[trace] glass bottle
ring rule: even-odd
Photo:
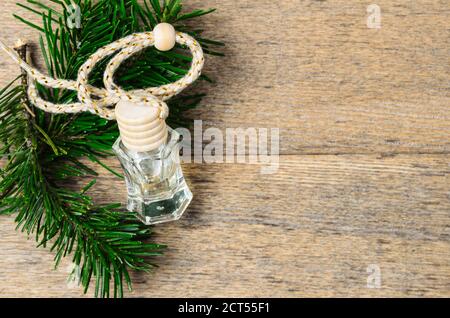
[[[123,169],[128,192],[127,209],[133,212],[137,212],[139,219],[147,225],[151,225],[176,220],[180,218],[192,200],[193,196],[184,178],[180,163],[180,149],[181,139],[179,134],[174,130],[164,124],[165,130],[164,139],[158,147],[147,151],[133,150],[131,146],[127,147],[126,136],[128,136],[125,123],[123,125],[123,117],[117,116],[121,135],[115,143],[113,149],[117,155]],[[130,104],[127,107],[127,116],[130,117]],[[121,107],[116,107],[116,112],[120,111]]]

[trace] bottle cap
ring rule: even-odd
[[[115,111],[122,141],[126,148],[132,151],[141,152],[146,152],[154,150],[160,147],[167,139],[168,130],[164,119],[159,118],[160,110],[144,103],[139,104],[128,101],[120,101],[116,106]]]

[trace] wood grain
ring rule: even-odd
[[[205,127],[276,127],[281,129],[281,152],[285,154],[335,153],[371,153],[375,152],[404,153],[450,153],[450,117],[448,109],[450,102],[450,9],[447,1],[437,0],[407,1],[375,1],[382,8],[382,28],[378,30],[367,28],[367,1],[332,0],[327,1],[217,0],[195,0],[187,2],[189,8],[214,7],[218,9],[218,13],[202,18],[200,24],[210,37],[226,42],[225,59],[208,58],[206,72],[217,81],[216,85],[201,84],[199,90],[208,92],[208,97],[200,108],[191,112],[191,118],[205,120]],[[11,44],[19,37],[34,40],[38,35],[10,17],[12,12],[18,12],[36,22],[25,10],[17,9],[13,0],[5,0],[0,21],[1,37]],[[0,84],[14,78],[17,67],[3,55],[0,66],[5,70],[0,76]]]
[[[157,226],[155,240],[171,246],[166,255],[155,260],[160,266],[151,276],[135,275],[135,296],[254,296],[262,297],[323,296],[450,296],[450,257],[449,253],[450,195],[448,188],[450,180],[450,167],[447,159],[440,156],[397,156],[393,158],[381,158],[374,156],[283,156],[279,173],[275,175],[262,176],[257,165],[185,165],[186,174],[196,198],[181,221],[167,225]],[[3,217],[1,223],[2,247],[0,251],[2,295],[19,296],[79,296],[79,289],[65,289],[67,262],[56,272],[52,272],[52,255],[48,251],[35,249],[33,242],[24,240],[24,235],[13,232],[12,218]],[[124,200],[126,194],[123,183],[114,176],[104,173],[93,194],[99,201]],[[373,264],[381,268],[382,289],[367,289],[367,268]],[[117,161],[112,159],[108,163],[119,169]]]
[[[273,175],[261,175],[259,165],[218,164],[214,165],[184,165],[195,196],[193,204],[181,222],[156,227],[155,241],[170,245],[166,255],[154,260],[159,266],[152,275],[134,275],[135,291],[127,296],[141,297],[184,296],[258,296],[262,297],[329,296],[359,297],[450,296],[450,8],[446,0],[400,1],[376,0],[382,11],[382,28],[378,30],[366,28],[368,1],[329,0],[325,1],[219,0],[187,0],[187,7],[217,7],[217,13],[203,18],[200,23],[209,36],[227,43],[225,59],[208,58],[206,72],[218,81],[213,85],[202,83],[195,89],[209,93],[201,107],[190,112],[191,118],[204,120],[204,127],[280,127],[282,153],[279,172]],[[53,254],[44,249],[36,249],[34,242],[15,232],[13,217],[0,217],[0,296],[63,297],[81,297],[80,289],[66,287],[68,261],[52,272]],[[0,38],[11,44],[19,37],[37,40],[36,34],[10,17],[13,12],[30,15],[14,5],[15,1],[3,0],[0,15]],[[101,175],[93,194],[100,201],[124,201],[125,190],[121,181],[99,168]],[[17,67],[4,56],[0,60],[0,84],[4,84],[18,73]],[[374,265],[381,269],[381,289],[367,288],[367,268]],[[107,162],[117,167],[116,159],[112,158]]]

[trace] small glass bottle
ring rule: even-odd
[[[112,148],[118,157],[124,172],[128,193],[127,210],[137,213],[139,219],[147,225],[156,224],[176,220],[180,218],[192,200],[193,196],[184,178],[180,163],[180,135],[165,124],[155,123],[164,128],[153,129],[157,134],[144,135],[152,124],[156,120],[153,115],[145,117],[150,111],[149,107],[145,110],[137,108],[141,106],[122,104],[115,107],[121,135]],[[136,125],[129,125],[135,119]],[[134,135],[139,137],[129,138]],[[145,130],[139,130],[141,126]]]

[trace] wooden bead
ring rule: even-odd
[[[168,51],[172,49],[175,45],[176,41],[176,32],[174,28],[171,24],[165,23],[161,23],[157,25],[156,25],[153,31],[154,40],[155,44],[154,44],[157,49],[161,51]]]

